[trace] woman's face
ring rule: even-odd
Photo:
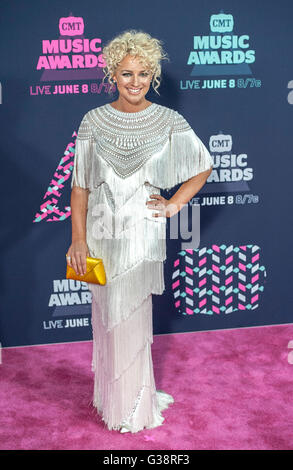
[[[141,59],[137,57],[126,55],[122,61],[118,65],[112,78],[116,80],[116,84],[121,98],[132,104],[139,104],[145,100],[145,96],[150,87],[152,76],[151,71],[143,66],[140,61]]]

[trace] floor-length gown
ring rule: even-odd
[[[166,257],[166,217],[152,217],[155,210],[146,206],[151,194],[160,194],[160,189],[168,189],[211,167],[213,163],[209,152],[181,114],[167,107],[153,103],[143,110],[133,113],[120,112],[108,104],[89,111],[84,117],[80,125],[76,142],[75,161],[71,185],[89,189],[87,220],[87,243],[91,257],[103,258],[107,280],[106,285],[88,284],[92,294],[92,317],[93,345],[92,368],[94,375],[93,403],[108,428],[122,432],[137,432],[145,428],[151,428],[161,425],[164,420],[161,412],[174,402],[173,397],[164,391],[156,390],[151,351],[153,339],[152,310],[152,294],[162,294],[165,289],[164,276],[164,261]]]

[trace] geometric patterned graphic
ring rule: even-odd
[[[174,262],[174,270],[172,274],[172,287],[175,308],[183,315],[203,314],[212,315],[226,314],[241,310],[253,310],[258,307],[264,287],[264,280],[266,276],[265,267],[260,264],[260,248],[256,245],[244,245],[237,247],[223,245],[214,245],[210,248],[205,247],[194,250],[189,249],[178,252],[178,257]]]
[[[76,131],[71,135],[75,138],[74,142],[70,142],[67,146],[46,192],[43,198],[45,200],[40,207],[40,212],[36,213],[35,218],[32,222],[40,222],[46,220],[47,222],[52,221],[62,221],[71,216],[71,207],[67,206],[63,209],[61,209],[57,206],[58,200],[61,196],[65,181],[69,179],[72,173],[75,150],[75,142],[77,135]]]

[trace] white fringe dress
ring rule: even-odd
[[[152,310],[152,294],[162,294],[165,289],[164,278],[164,261],[166,257],[166,218],[151,216],[156,210],[146,207],[151,194],[160,194],[160,189],[169,189],[208,169],[214,164],[207,149],[181,114],[170,108],[154,103],[142,111],[131,113],[116,110],[109,103],[91,110],[85,114],[79,127],[75,149],[75,160],[70,187],[78,186],[89,190],[86,228],[87,240],[90,256],[103,259],[107,280],[106,286],[88,284],[92,295],[92,322],[93,342],[92,369],[94,376],[93,405],[101,416],[108,429],[134,433],[146,428],[153,428],[162,424],[164,420],[161,412],[174,402],[173,397],[165,392],[156,390],[152,363],[151,346],[153,339]]]

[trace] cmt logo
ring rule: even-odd
[[[209,147],[211,152],[231,152],[232,148],[232,136],[230,135],[223,135],[221,131],[218,135],[211,136],[209,142]]]
[[[216,15],[211,15],[210,20],[210,28],[211,32],[216,32],[220,33],[227,32],[232,32],[233,30],[234,24],[234,20],[232,15],[230,14],[220,14]]]
[[[235,28],[233,16],[229,14],[222,13],[210,16],[210,34],[197,34],[193,36],[193,50],[190,50],[187,61],[187,65],[192,65],[191,76],[233,75],[252,75],[249,65],[255,62],[255,50],[250,48],[250,34],[237,34],[234,30]],[[233,81],[229,86],[235,86]],[[242,88],[242,81],[238,86]]]
[[[209,141],[209,148],[210,152],[213,156],[213,163],[214,161],[213,171],[208,181],[213,183],[213,191],[226,193],[230,192],[247,191],[251,191],[247,182],[253,179],[253,168],[249,166],[248,156],[247,153],[234,151],[232,135],[223,133],[221,130],[219,134],[211,135]],[[252,202],[258,202],[257,196]]]
[[[51,82],[57,80],[67,81],[68,80],[85,80],[102,78],[105,75],[102,69],[105,65],[101,47],[102,39],[97,37],[91,38],[86,38],[84,32],[85,26],[83,18],[74,16],[70,13],[68,17],[61,17],[59,20],[59,38],[48,39],[48,38],[42,40],[41,53],[37,60],[36,70],[44,70],[40,80]]]
[[[59,23],[59,28],[60,34],[63,36],[67,36],[65,35],[71,36],[82,35],[84,32],[84,23],[83,18],[79,17],[69,16],[70,17],[60,18]]]

